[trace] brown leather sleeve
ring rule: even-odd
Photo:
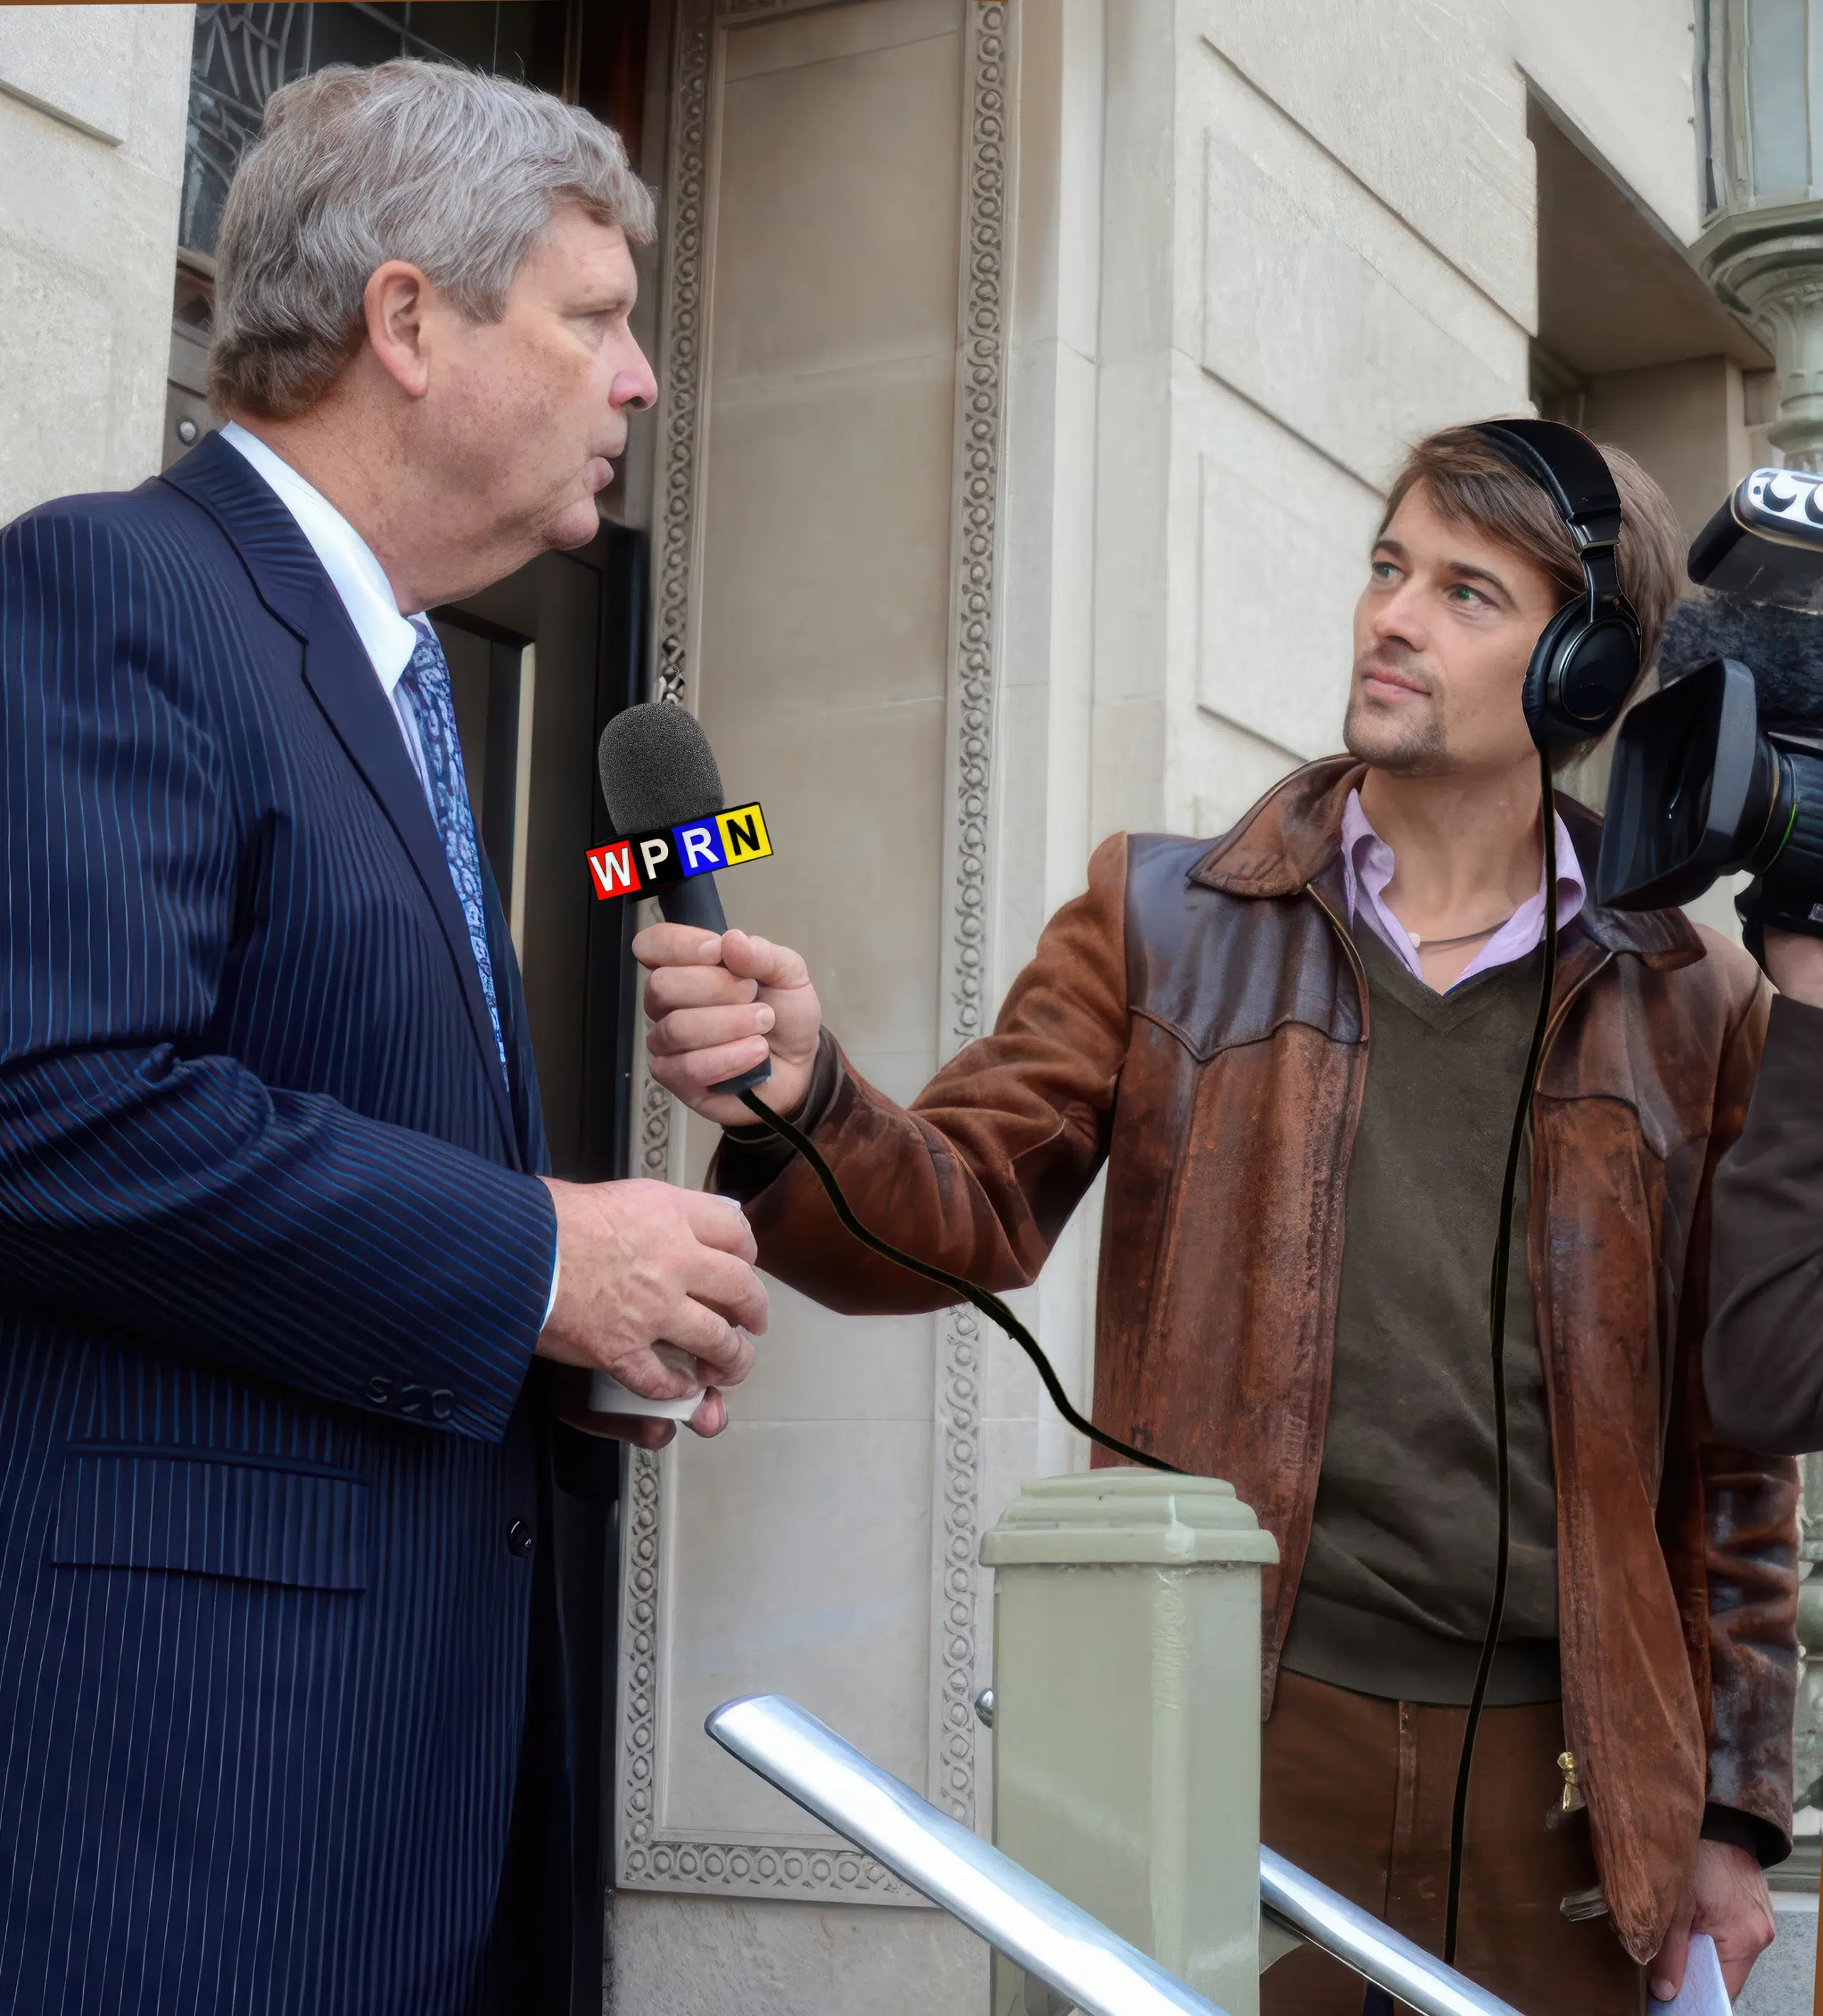
[[[1681,1467],[1694,1473],[1702,1514],[1701,1582],[1680,1591],[1689,1625],[1702,1627],[1707,1641],[1708,1800],[1759,1823],[1762,1861],[1780,1860],[1790,1849],[1793,1717],[1797,1672],[1797,1472],[1791,1459],[1757,1454],[1717,1439],[1710,1424],[1699,1367],[1708,1303],[1713,1181],[1717,1164],[1741,1134],[1764,1042],[1770,993],[1756,974],[1751,989],[1744,987],[1720,1063],[1704,1175],[1692,1232],[1683,1312],[1678,1414],[1682,1433],[1695,1439]]]
[[[1823,1449],[1823,1010],[1782,996],[1773,1002],[1765,1048],[1743,1134],[1717,1168],[1715,1183],[1711,1321],[1705,1348],[1705,1380],[1711,1414],[1722,1433],[1753,1447],[1797,1453]]]
[[[1125,942],[1126,840],[1117,835],[1095,851],[1086,893],[1063,907],[1045,929],[1034,957],[1014,984],[992,1034],[967,1046],[933,1079],[908,1111],[877,1092],[845,1063],[837,1092],[812,1135],[863,1225],[913,1254],[996,1291],[1029,1283],[1104,1158],[1115,1096],[1126,1051],[1128,1019]],[[829,1307],[849,1313],[909,1312],[946,1306],[945,1291],[872,1255],[841,1228],[810,1170],[797,1161],[745,1203],[765,1269]],[[723,1177],[719,1154],[709,1186],[736,1190]]]

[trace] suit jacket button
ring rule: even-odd
[[[431,1409],[433,1417],[439,1421],[448,1420],[452,1415],[455,1407],[455,1396],[449,1389],[433,1389],[431,1397]]]
[[[524,1521],[514,1520],[507,1530],[506,1539],[510,1551],[519,1557],[529,1557],[533,1551],[534,1536],[531,1528]]]
[[[384,1406],[390,1402],[392,1394],[392,1382],[387,1377],[377,1375],[369,1380],[366,1390],[367,1396],[371,1403],[376,1406]]]

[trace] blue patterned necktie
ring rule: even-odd
[[[485,906],[479,852],[456,725],[450,675],[441,645],[429,619],[420,614],[409,619],[419,642],[398,686],[409,705],[418,734],[434,817],[466,921],[503,1069],[507,1068],[485,923]]]

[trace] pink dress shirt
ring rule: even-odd
[[[1371,923],[1414,976],[1424,979],[1419,954],[1410,935],[1384,902],[1382,893],[1394,876],[1394,852],[1371,826],[1356,791],[1351,791],[1345,807],[1342,829],[1342,859],[1349,924],[1364,902]],[[1518,909],[1473,957],[1451,986],[1459,986],[1479,974],[1525,956],[1542,941],[1544,909],[1544,875],[1541,870],[1539,891]],[[1586,885],[1569,832],[1559,816],[1555,820],[1557,848],[1557,922],[1559,931],[1578,914],[1587,899]]]

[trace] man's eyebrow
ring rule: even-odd
[[[1492,571],[1459,560],[1450,560],[1446,563],[1446,571],[1456,580],[1485,585],[1503,601],[1511,606],[1514,599],[1511,589],[1502,578]]]
[[[1443,569],[1454,580],[1484,584],[1511,607],[1514,600],[1511,589],[1504,578],[1493,571],[1463,560],[1451,560],[1445,561]],[[1403,545],[1396,539],[1384,535],[1376,539],[1371,551],[1376,554],[1384,553],[1402,563],[1409,561],[1410,555]]]

